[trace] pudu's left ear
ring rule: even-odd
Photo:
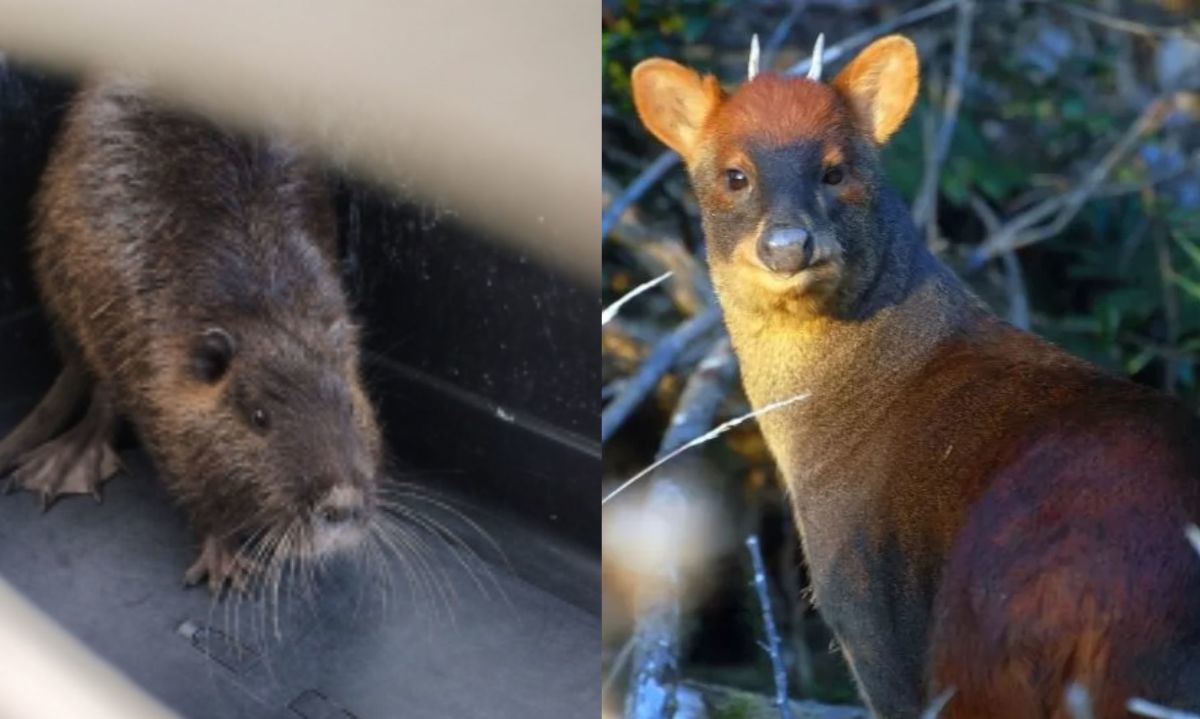
[[[652,58],[639,63],[634,69],[631,76],[634,102],[639,116],[646,127],[663,142],[681,155],[689,163],[699,143],[705,122],[722,101],[724,94],[715,78],[711,76],[703,76],[691,69],[666,59]]]
[[[879,144],[883,144],[900,127],[913,106],[919,86],[919,63],[916,48],[911,41],[899,34],[879,39],[866,48],[834,78],[831,84],[850,104],[860,125]]]

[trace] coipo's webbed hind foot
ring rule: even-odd
[[[61,437],[46,443],[19,458],[17,467],[9,477],[6,491],[11,492],[18,488],[25,489],[40,496],[46,510],[59,496],[69,494],[89,494],[100,502],[100,485],[123,469],[119,458],[107,440],[82,441],[71,431]]]
[[[20,458],[50,439],[63,429],[87,397],[89,384],[78,363],[68,361],[52,386],[38,404],[20,424],[0,440],[0,477],[19,464]]]
[[[220,539],[210,535],[204,539],[199,556],[185,573],[184,580],[186,586],[195,586],[206,579],[210,591],[217,596],[226,585],[239,592],[245,591],[257,568],[254,562],[239,552],[239,545],[231,540]]]
[[[90,495],[100,502],[100,485],[121,471],[121,461],[111,443],[116,423],[116,412],[100,391],[94,391],[88,410],[79,422],[61,435],[41,444],[17,457],[16,466],[8,478],[5,491],[10,492],[16,489],[29,490],[42,498],[42,509],[48,509],[61,495]]]
[[[86,414],[76,425],[61,435],[19,456],[6,484],[6,493],[18,488],[29,490],[41,497],[43,509],[47,509],[59,496],[70,494],[89,494],[99,501],[101,484],[122,470],[122,465],[118,456],[110,443],[116,416],[107,400],[95,395]]]

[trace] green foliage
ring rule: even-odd
[[[637,62],[653,56],[678,57],[683,47],[697,42],[707,30],[721,7],[732,4],[732,0],[619,0],[619,11],[605,15],[602,29],[603,77],[603,100],[623,112],[632,112],[632,105],[629,73]]]

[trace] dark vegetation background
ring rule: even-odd
[[[923,224],[932,247],[1000,314],[1117,373],[1171,392],[1200,409],[1200,10],[1196,0],[1064,2],[998,0],[987,2],[878,2],[874,0],[710,1],[605,0],[603,18],[603,161],[606,204],[629,198],[628,189],[666,149],[640,126],[630,100],[629,71],[640,60],[659,54],[715,74],[731,87],[744,80],[750,35],[757,32],[764,45],[764,65],[780,71],[807,57],[818,32],[826,34],[827,47],[919,8],[930,8],[930,17],[898,29],[916,42],[922,58],[922,88],[914,114],[883,153],[892,183],[933,219]],[[701,360],[731,367],[719,323],[704,320],[713,302],[705,277],[698,211],[684,172],[677,164],[612,222],[604,242],[604,304],[669,269],[675,277],[627,305],[603,333],[604,470],[607,492],[665,450],[664,431],[696,416],[686,404],[699,396],[712,407],[700,432],[748,409],[736,379],[702,378]],[[694,478],[718,496],[730,522],[762,536],[793,695],[853,702],[854,690],[824,630],[801,596],[805,581],[794,530],[769,457],[751,422],[691,452],[675,476],[682,484]],[[673,681],[705,683],[770,693],[773,686],[745,550],[738,541],[706,556],[702,582],[683,581],[672,601],[683,613],[668,629]],[[605,629],[606,712],[621,713],[629,677],[646,668],[634,637],[653,628],[635,570],[608,549],[610,525],[605,526]],[[753,700],[726,705],[725,716],[753,716]],[[644,486],[607,506],[607,511],[648,496]],[[827,80],[866,42],[825,66]]]

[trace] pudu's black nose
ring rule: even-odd
[[[758,256],[763,265],[774,273],[786,276],[792,275],[806,268],[812,261],[814,250],[814,243],[811,234],[803,229],[792,227],[767,229],[760,238],[757,249]]]

